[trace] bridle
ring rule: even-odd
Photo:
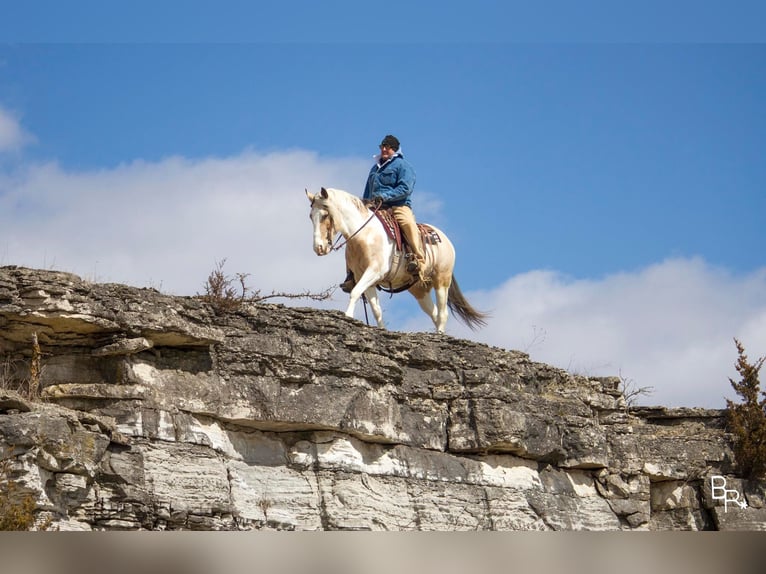
[[[338,243],[343,237],[342,233],[336,240],[335,244],[331,245],[331,251],[339,250],[342,248],[352,239],[376,216],[377,208],[376,208],[365,222],[352,234],[340,244]]]
[[[359,228],[341,243],[344,238],[342,234],[333,242],[332,242],[328,232],[328,243],[331,243],[330,248],[330,252],[340,250],[352,239],[365,228],[376,215],[381,206],[379,201],[374,207],[370,216]],[[312,206],[313,208],[313,203],[316,199],[312,200]]]

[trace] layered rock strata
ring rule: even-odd
[[[336,312],[271,305],[245,305],[235,312],[219,313],[198,298],[166,296],[154,290],[114,284],[93,284],[66,273],[0,267],[0,382],[7,389],[29,381],[35,335],[39,343],[41,400],[32,401],[8,389],[0,395],[0,445],[15,495],[34,496],[38,523],[62,530],[170,529],[391,530],[640,530],[765,529],[764,483],[739,480],[720,410],[652,408],[628,409],[616,378],[587,378],[529,360],[528,355],[434,334],[389,332],[367,327]],[[749,504],[744,508],[717,500],[711,487],[718,475]]]

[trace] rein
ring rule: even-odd
[[[343,238],[342,234],[337,238],[335,242],[330,248],[331,251],[336,251],[342,248],[352,239],[375,217],[377,212],[380,208],[379,204],[372,210],[372,214],[370,216],[357,230],[341,243],[339,243]]]

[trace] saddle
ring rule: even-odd
[[[380,220],[390,239],[395,243],[397,250],[406,254],[412,252],[412,248],[408,243],[398,223],[393,215],[392,209],[388,208],[378,209],[375,213],[379,220]],[[417,223],[418,228],[423,245],[436,244],[441,242],[441,238],[434,228],[427,224]]]
[[[377,285],[377,289],[392,294],[401,292],[408,289],[418,282],[418,277],[410,277],[405,283],[392,283],[393,278],[404,268],[406,261],[410,258],[413,251],[394,216],[391,208],[382,208],[374,211],[390,239],[395,243],[394,261],[392,265],[393,272],[389,273],[388,283],[385,287],[385,281]],[[423,246],[441,243],[442,239],[434,228],[426,224],[416,223]]]

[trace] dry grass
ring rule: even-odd
[[[22,398],[33,401],[40,401],[41,381],[44,368],[42,360],[42,354],[37,335],[34,332],[31,343],[31,357],[28,363],[20,358],[7,354],[0,364],[0,389],[15,390]]]

